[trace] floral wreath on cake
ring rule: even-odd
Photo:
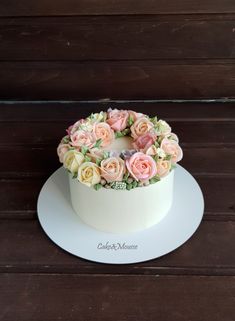
[[[84,184],[97,190],[102,187],[115,189],[130,190],[137,187],[146,186],[157,182],[167,175],[183,157],[183,153],[178,143],[179,141],[177,135],[171,132],[171,128],[167,122],[163,120],[130,110],[120,110],[109,108],[107,112],[93,113],[85,119],[81,119],[67,129],[67,135],[63,137],[57,149],[58,156],[60,161],[64,166],[79,182]],[[125,136],[132,137],[133,141],[132,143],[133,149],[120,152],[106,150],[114,140]]]

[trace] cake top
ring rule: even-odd
[[[130,110],[110,109],[105,112],[96,113],[92,114],[85,119],[81,119],[72,125],[67,130],[67,135],[63,137],[57,149],[58,156],[60,161],[73,177],[81,183],[98,190],[102,187],[115,189],[130,190],[137,187],[143,187],[157,182],[167,175],[175,168],[177,162],[181,160],[183,156],[183,152],[179,145],[179,141],[177,135],[171,132],[171,128],[166,121],[140,113]]]

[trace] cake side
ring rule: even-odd
[[[143,230],[156,224],[164,218],[168,212],[171,206],[173,198],[174,170],[169,174],[156,184],[152,184],[143,188],[139,188],[133,189],[128,192],[122,190],[104,189],[99,190],[98,192],[88,187],[73,179],[71,174],[69,174],[69,180],[72,206],[74,210],[83,222],[94,228],[105,232],[116,233],[129,233]]]

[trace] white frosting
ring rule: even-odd
[[[174,170],[158,182],[148,186],[135,188],[129,191],[125,190],[117,190],[102,188],[97,191],[81,183],[76,179],[72,179],[72,177],[69,173],[70,188],[72,205],[75,211],[84,222],[92,227],[102,231],[114,233],[126,233],[133,232],[145,229],[159,222],[168,212],[172,204],[173,194]]]

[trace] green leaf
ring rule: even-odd
[[[158,148],[160,146],[157,140],[154,142],[154,145]]]
[[[90,162],[91,160],[91,158],[86,155],[85,156],[85,162]]]
[[[65,136],[62,138],[62,142],[66,144],[70,142],[68,141],[70,141],[69,136]]]
[[[129,172],[126,172],[124,176],[123,177],[123,181],[126,181],[127,180],[129,176]]]
[[[115,138],[120,138],[124,136],[122,133],[123,132],[118,131],[116,132],[115,133]]]
[[[132,183],[132,187],[135,188],[137,187],[138,183],[139,182],[135,181]]]
[[[158,123],[157,122],[157,116],[150,118],[150,121],[154,124]]]
[[[125,136],[129,134],[130,133],[130,129],[128,128],[125,129],[121,132],[123,137],[124,136]]]
[[[104,160],[105,159],[109,158],[110,154],[108,151],[104,151],[103,156]]]
[[[149,180],[150,184],[153,184],[159,181],[160,181],[160,177],[156,175],[157,176],[155,176]]]
[[[132,188],[132,184],[127,184],[126,188],[127,190],[131,190]]]
[[[99,183],[94,185],[94,188],[97,192],[102,186],[102,184]]]
[[[172,163],[171,166],[171,170],[175,169],[177,166],[176,164]]]
[[[172,156],[168,154],[168,155],[165,156],[164,160],[171,160]]]
[[[102,160],[99,158],[96,159],[96,163],[99,167],[100,165]]]
[[[102,142],[102,139],[98,139],[95,144],[94,147],[95,148],[99,148]]]
[[[130,115],[128,119],[128,125],[131,126],[133,125],[134,121],[134,120],[133,116]]]
[[[156,163],[157,161],[158,163],[159,158],[158,155],[154,155],[153,157]]]
[[[73,179],[76,178],[77,178],[78,174],[79,173],[74,173],[72,177]]]
[[[82,146],[81,149],[82,154],[85,155],[87,152],[88,151],[88,147],[84,146]]]

